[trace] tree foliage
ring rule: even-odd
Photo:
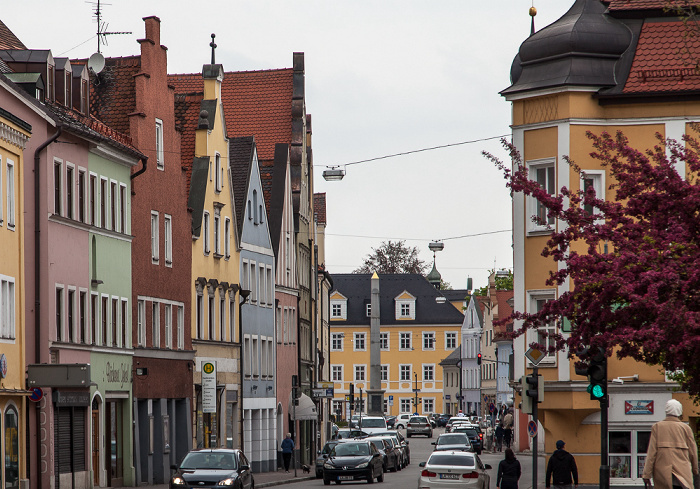
[[[484,153],[503,171],[509,189],[538,200],[561,225],[551,234],[541,255],[553,259],[547,286],[555,286],[570,282],[569,290],[534,313],[515,312],[512,319],[522,320],[522,326],[514,335],[522,334],[529,328],[536,328],[565,317],[572,322],[570,336],[554,335],[556,349],[568,349],[570,357],[584,346],[603,347],[609,356],[615,349],[619,357],[627,357],[672,371],[683,371],[678,378],[683,389],[700,399],[700,363],[697,358],[700,341],[700,176],[699,145],[694,138],[685,136],[682,142],[663,139],[659,134],[654,147],[641,152],[631,147],[623,133],[595,135],[588,132],[593,148],[590,156],[606,169],[614,199],[607,201],[596,195],[593,188],[575,191],[565,188],[552,195],[528,177],[527,170],[516,148],[503,141],[512,158],[513,170],[490,154]],[[583,173],[573,162],[568,162],[574,170]]]
[[[512,270],[508,270],[508,274],[498,275],[495,278],[495,286],[496,290],[513,290],[513,274]],[[481,296],[486,296],[488,292],[489,286],[488,284],[476,290],[475,288],[474,295]],[[489,277],[495,271],[491,270],[489,273]]]
[[[365,258],[362,266],[352,272],[355,273],[373,273],[392,274],[415,273],[425,275],[429,265],[418,257],[419,251],[417,247],[407,247],[404,240],[393,241],[389,240],[384,242],[378,248],[372,248],[372,253],[368,254]]]

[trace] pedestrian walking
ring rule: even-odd
[[[681,420],[682,416],[682,406],[679,401],[672,399],[666,402],[665,408],[666,418],[656,423],[652,427],[650,439],[647,451],[647,456],[642,476],[646,488],[651,487],[652,477],[654,488],[661,489],[684,488],[689,489],[694,487],[694,475],[698,476],[698,457],[697,446],[691,428]]]
[[[286,437],[281,444],[283,460],[285,472],[289,474],[289,467],[295,444],[291,437],[291,433],[287,433]]]
[[[497,475],[496,489],[518,489],[518,482],[521,475],[521,467],[520,463],[516,458],[512,449],[506,447],[505,454],[505,458],[499,463]]]
[[[501,423],[499,423],[496,428],[495,430],[496,446],[496,450],[500,452],[502,451],[503,440],[504,436],[504,429]]]
[[[513,416],[509,409],[503,419],[504,437],[504,442],[507,448],[511,447],[512,436],[513,420]]]
[[[574,457],[564,449],[565,443],[563,440],[558,440],[556,443],[557,450],[553,453],[548,462],[546,472],[546,488],[550,488],[550,479],[556,489],[571,489],[573,479],[574,486],[578,488],[578,475],[576,463]]]

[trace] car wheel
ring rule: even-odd
[[[370,467],[369,472],[367,478],[367,482],[370,484],[374,483],[374,476],[373,469],[374,468]],[[382,474],[383,476],[383,471]]]
[[[341,482],[340,480],[336,480],[335,482],[338,486]]]
[[[324,485],[330,485],[330,479],[324,477],[323,480]]]
[[[398,424],[397,426],[396,424],[396,429],[404,429],[404,426],[402,424]]]
[[[322,478],[322,472],[316,471],[316,478],[318,479]]]

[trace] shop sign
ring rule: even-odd
[[[625,415],[654,415],[654,400],[625,400]]]
[[[216,366],[215,362],[206,361],[201,364],[202,378],[202,413],[217,413],[216,382]]]
[[[105,382],[115,384],[119,384],[119,388],[124,388],[125,384],[128,385],[132,383],[131,374],[131,364],[123,362],[111,362],[107,361],[105,365]]]
[[[54,390],[53,393],[53,400],[55,405],[59,407],[82,406],[90,406],[90,394],[88,391],[82,392],[70,392]]]

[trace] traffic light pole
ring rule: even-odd
[[[538,431],[539,430],[535,431],[535,435],[532,439],[532,445],[533,443],[532,452],[533,460],[532,464],[533,476],[532,489],[537,488],[538,470]],[[535,423],[536,428],[538,428],[538,403],[539,399],[534,399],[533,401],[532,412],[533,420]],[[535,364],[533,367],[533,376],[536,380],[538,377],[538,368]]]

